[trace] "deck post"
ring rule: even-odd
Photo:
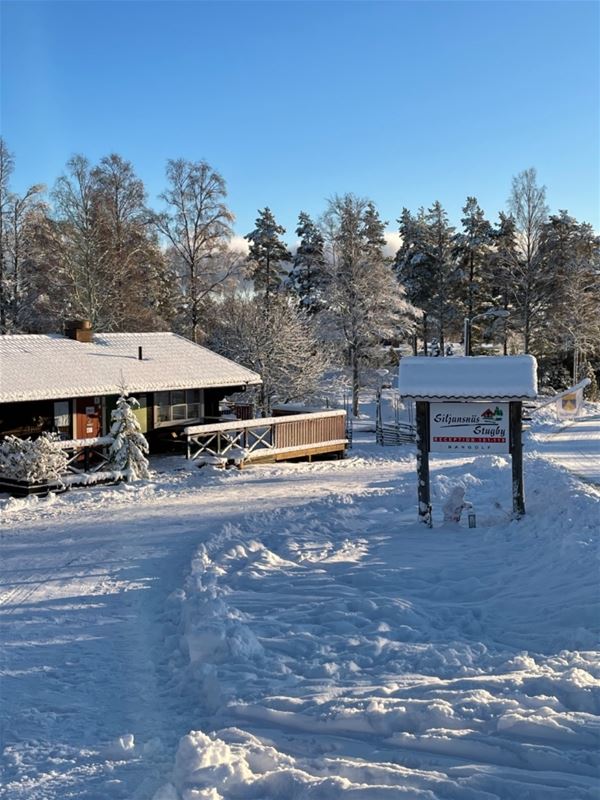
[[[429,458],[429,403],[425,401],[416,401],[416,427],[418,492],[418,511],[419,521],[432,526],[430,495]]]
[[[191,438],[189,434],[186,437],[186,456],[187,460],[191,460]]]
[[[515,518],[519,518],[525,514],[524,495],[523,460],[522,437],[522,402],[516,402],[514,401],[509,403],[510,431],[509,436],[512,467],[512,488],[513,514]]]

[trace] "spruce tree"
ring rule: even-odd
[[[297,297],[301,309],[311,315],[322,309],[323,305],[323,290],[326,279],[325,273],[324,240],[323,235],[319,228],[305,212],[300,212],[296,234],[301,239],[293,259],[293,265],[288,277],[290,290]]]
[[[428,337],[427,324],[428,316],[431,311],[434,281],[431,261],[427,253],[427,227],[425,219],[425,210],[421,207],[415,216],[408,209],[404,207],[402,213],[398,220],[401,246],[397,252],[394,262],[394,267],[398,280],[405,288],[408,301],[421,312],[420,316],[422,324],[423,352],[427,355],[427,343]],[[414,346],[415,356],[418,351],[417,342],[415,337]]]
[[[384,235],[387,222],[382,221],[376,208],[373,202],[368,201],[363,216],[363,234],[365,241],[365,248],[368,255],[375,259],[384,260],[384,250],[386,243],[385,235]]]
[[[149,464],[146,455],[149,451],[148,443],[142,432],[138,421],[134,413],[134,409],[139,408],[139,403],[135,398],[127,396],[127,392],[123,391],[117,402],[117,407],[112,411],[111,418],[112,425],[110,433],[114,440],[110,447],[109,456],[111,464],[124,474],[126,480],[132,480],[149,477]]]
[[[328,308],[336,333],[343,340],[352,374],[352,412],[357,417],[359,396],[364,367],[378,362],[381,357],[384,342],[394,338],[411,328],[410,316],[412,309],[406,301],[403,287],[397,281],[388,259],[383,255],[383,226],[373,205],[351,194],[331,199],[327,213],[329,226],[335,238],[332,249],[336,252],[335,260],[331,265],[332,278],[329,283],[327,294]]]
[[[277,223],[270,209],[266,206],[259,214],[256,220],[256,228],[244,237],[250,242],[248,260],[252,269],[251,274],[256,290],[264,293],[265,303],[268,308],[271,296],[280,288],[285,272],[281,264],[292,260],[292,256],[280,237],[286,230]]]

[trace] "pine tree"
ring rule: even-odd
[[[411,308],[405,299],[404,289],[398,282],[384,253],[383,225],[373,205],[351,194],[331,199],[327,213],[329,227],[335,238],[331,251],[335,253],[335,260],[330,264],[331,278],[328,283],[327,300],[328,312],[335,332],[344,343],[352,375],[352,413],[357,416],[362,372],[365,366],[375,362],[381,355],[383,342],[396,338],[409,330]]]
[[[291,261],[292,257],[280,236],[285,233],[285,229],[277,223],[270,209],[266,206],[259,214],[256,220],[256,228],[244,237],[250,242],[248,260],[251,266],[251,275],[256,290],[264,294],[265,303],[268,309],[270,303],[271,295],[277,292],[281,285],[284,274],[283,263]]]
[[[148,443],[142,432],[138,421],[133,410],[140,407],[138,401],[123,391],[111,416],[112,427],[110,433],[114,440],[110,447],[109,456],[110,462],[115,469],[121,471],[127,480],[133,480],[149,477],[149,463],[145,456],[149,451]]]
[[[489,253],[492,239],[492,226],[485,218],[484,214],[475,197],[469,196],[462,210],[464,215],[461,220],[462,230],[455,235],[455,253],[458,263],[458,267],[462,270],[464,289],[464,305],[466,317],[471,318],[483,310],[485,306],[491,305],[491,298],[489,288],[489,275],[485,276],[484,271]]]
[[[296,234],[301,239],[293,259],[293,264],[288,277],[289,285],[292,292],[298,299],[300,307],[311,315],[316,313],[323,308],[323,292],[326,280],[323,235],[319,228],[305,212],[300,212]]]
[[[512,271],[516,258],[516,230],[514,220],[510,215],[500,212],[498,223],[492,230],[491,238],[492,247],[488,254],[487,263],[487,268],[493,305],[506,311],[510,311],[512,307],[513,287]],[[508,342],[511,329],[511,317],[502,319],[502,332],[503,354],[508,355]]]

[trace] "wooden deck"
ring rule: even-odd
[[[343,455],[348,445],[346,433],[346,411],[328,411],[315,413],[227,422],[214,424],[191,426],[185,429],[187,440],[187,458],[192,459],[203,459],[212,458],[235,463],[241,467],[246,463],[269,462],[305,458],[327,454]]]

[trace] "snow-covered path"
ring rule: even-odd
[[[173,646],[165,647],[165,638],[174,633],[169,627],[169,595],[180,586],[196,547],[227,523],[242,523],[247,513],[266,513],[303,504],[308,498],[355,490],[358,479],[353,471],[341,470],[324,484],[318,471],[296,475],[294,482],[266,479],[260,468],[247,473],[162,475],[165,484],[96,489],[46,501],[10,500],[4,511],[0,567],[1,731],[6,796],[13,798],[91,798],[151,796],[150,788],[171,765],[175,743],[192,727],[186,698],[172,687],[168,663]],[[120,737],[133,735],[136,748]],[[374,466],[368,472],[376,480]]]
[[[583,487],[543,457],[526,456],[527,517],[518,522],[510,521],[510,468],[507,458],[433,458],[434,530],[415,524],[415,460],[409,449],[358,447],[345,462],[268,466],[229,472],[189,470],[177,460],[156,463],[165,470],[155,483],[82,491],[45,501],[6,502],[0,573],[1,688],[5,800],[152,800],[340,800],[347,796],[357,800],[590,800],[596,796],[600,721],[600,663],[598,657],[598,492]],[[441,501],[459,483],[477,512],[477,529],[441,525]]]
[[[543,454],[581,478],[592,484],[600,486],[600,415],[595,415],[577,419],[555,432],[539,433],[535,436],[536,448]]]

